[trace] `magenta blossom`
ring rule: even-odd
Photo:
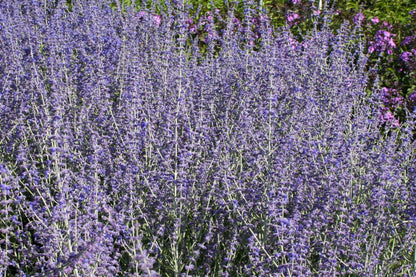
[[[290,22],[291,22],[299,18],[299,15],[296,13],[290,12],[287,16],[287,21]]]
[[[393,28],[392,27],[392,25],[387,22],[383,22],[382,26],[383,24],[383,26],[388,28],[389,29]]]
[[[161,23],[161,16],[157,15],[153,15],[152,18],[153,21],[158,27]]]
[[[372,45],[368,47],[368,53],[370,53],[370,54],[374,52],[375,51],[375,47]]]
[[[385,123],[390,126],[396,128],[400,126],[399,122],[394,116],[388,108],[382,108],[381,113],[381,114],[380,118],[382,123]]]
[[[396,45],[392,37],[396,35],[391,33],[385,30],[380,30],[376,32],[375,36],[375,40],[369,42],[368,53],[372,53],[375,51],[380,52],[378,53],[385,52],[390,55],[393,54],[393,49],[395,49]]]
[[[289,38],[289,42],[292,49],[295,50],[298,44],[298,43],[294,38],[290,37]]]
[[[380,22],[381,21],[377,18],[379,17],[375,17],[369,20],[374,24],[376,24]]]

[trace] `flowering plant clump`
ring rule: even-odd
[[[384,108],[387,102],[398,106],[403,101],[393,89],[374,86],[372,93],[367,93],[370,73],[359,36],[344,23],[335,35],[326,24],[317,25],[298,41],[289,27],[273,29],[266,14],[257,14],[248,9],[243,23],[236,20],[231,9],[228,18],[214,12],[205,17],[194,17],[187,7],[176,1],[163,1],[163,11],[125,6],[118,1],[73,1],[70,8],[65,1],[12,1],[0,3],[0,245],[0,273],[5,276],[337,276],[410,276],[416,274],[416,179],[414,129],[416,116],[407,110],[405,123],[395,122],[393,114]],[[217,30],[214,22],[222,23],[225,29]],[[204,29],[204,42],[197,34]],[[381,132],[382,125],[391,135]]]
[[[414,76],[415,72],[414,61],[415,45],[413,40],[414,24],[416,22],[415,11],[407,12],[407,16],[402,15],[397,18],[388,18],[389,21],[384,21],[373,15],[367,15],[370,17],[365,17],[362,13],[358,13],[354,18],[362,18],[357,23],[365,30],[367,39],[367,52],[370,60],[370,64],[376,65],[378,73],[378,83],[390,92],[395,92],[388,97],[397,99],[401,97],[400,101],[385,102],[385,111],[389,110],[393,120],[397,122],[405,122],[407,119],[405,110],[410,111],[414,110],[414,104],[410,97],[415,90],[416,84]],[[393,21],[397,22],[394,24],[388,23]],[[399,24],[397,21],[404,22],[408,24],[403,23]]]

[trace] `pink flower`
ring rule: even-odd
[[[389,28],[389,29],[392,28],[392,25],[385,21],[384,23],[383,21],[383,26]]]
[[[390,47],[395,48],[396,48],[396,45],[393,39],[391,38],[389,38],[388,43]]]
[[[386,38],[389,38],[391,35],[391,33],[387,31],[383,30],[383,33]]]
[[[374,52],[375,49],[374,46],[372,46],[372,45],[368,47],[368,53],[370,53],[370,54]]]
[[[382,108],[382,113],[380,117],[382,123],[385,123],[393,127],[397,127],[400,125],[399,122],[394,116],[388,108]]]
[[[301,2],[301,0],[292,0],[292,3],[296,5],[296,4],[300,4]]]
[[[288,22],[291,22],[299,18],[299,15],[296,13],[291,12],[291,13],[288,14],[287,19]]]
[[[387,87],[383,87],[382,89],[381,87],[381,92],[383,96],[389,95],[389,89]]]
[[[291,37],[289,37],[289,42],[291,46],[292,49],[295,50],[297,45],[297,41]]]
[[[376,17],[375,17],[371,19],[371,22],[374,24],[376,24],[380,22],[380,20]]]
[[[158,26],[160,25],[161,21],[161,16],[157,15],[153,15],[152,18],[154,23]]]

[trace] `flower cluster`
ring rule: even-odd
[[[369,44],[368,51],[369,53],[373,53],[375,51],[380,53],[384,53],[385,52],[390,55],[393,54],[393,50],[397,47],[393,39],[394,35],[389,32],[389,31],[380,29],[382,30],[380,30],[376,32],[374,41],[370,41]]]
[[[197,18],[176,1],[163,1],[164,9],[159,14],[155,10],[126,8],[117,1],[73,1],[70,10],[65,1],[52,1],[11,0],[0,2],[0,243],[0,273],[5,276],[335,276],[415,275],[414,256],[416,244],[416,181],[414,121],[399,125],[383,106],[387,103],[398,106],[402,100],[394,89],[374,87],[373,93],[366,92],[370,78],[365,54],[347,24],[343,25],[336,35],[325,24],[300,39],[287,28],[272,30],[267,15],[258,14],[247,8],[245,20],[237,21],[234,16],[222,19],[215,11]],[[399,131],[387,136],[380,131],[380,124],[391,125]],[[212,39],[201,40],[198,32],[212,34]],[[224,30],[216,30],[214,22],[224,24]]]

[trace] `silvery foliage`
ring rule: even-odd
[[[206,35],[188,31],[189,13],[177,2],[168,3],[160,16],[151,10],[113,9],[104,1],[75,1],[71,12],[63,1],[2,1],[0,7],[0,119],[1,247],[0,272],[5,276],[337,276],[415,275],[415,171],[411,121],[387,132],[380,132],[380,101],[377,87],[369,91],[365,56],[360,48],[360,38],[345,25],[335,35],[326,27],[316,27],[301,39],[294,37],[288,29],[274,30],[265,19],[254,21],[255,14],[248,11],[242,28],[236,28],[232,10],[227,18],[216,18],[226,26],[221,30],[204,24]]]

